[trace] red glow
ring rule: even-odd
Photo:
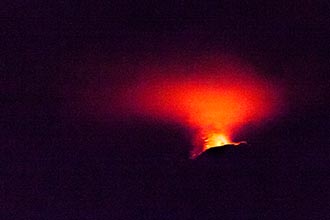
[[[195,147],[191,153],[192,158],[211,147],[233,143],[232,139],[235,131],[245,124],[253,122],[259,122],[276,114],[280,102],[278,89],[268,81],[257,76],[256,71],[249,67],[244,66],[231,62],[227,64],[214,62],[212,63],[205,63],[196,67],[190,71],[181,71],[185,68],[167,68],[165,72],[162,68],[150,70],[144,70],[144,77],[129,86],[122,86],[121,89],[116,89],[116,95],[110,100],[111,111],[121,114],[138,115],[157,118],[164,120],[172,120],[183,124],[190,128],[196,135],[193,143]]]

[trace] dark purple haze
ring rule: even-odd
[[[27,1],[1,1],[1,57],[0,61],[1,77],[0,89],[1,93],[0,219],[208,219],[328,219],[330,215],[329,205],[329,154],[329,112],[330,31],[329,6],[328,1],[281,1],[159,1],[51,1],[45,0]],[[203,160],[193,161],[188,160],[191,143],[186,129],[178,124],[170,122],[162,122],[144,117],[101,121],[86,116],[79,104],[86,88],[108,85],[110,90],[123,82],[134,84],[138,70],[148,63],[167,66],[174,55],[176,62],[185,65],[201,56],[216,55],[220,53],[237,56],[262,72],[260,77],[278,79],[287,89],[288,113],[274,122],[265,120],[263,130],[247,123],[237,139],[248,140],[250,146],[209,153]]]

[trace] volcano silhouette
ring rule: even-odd
[[[245,170],[250,168],[257,167],[256,164],[259,159],[254,156],[250,146],[246,143],[242,143],[238,145],[230,144],[221,146],[213,147],[207,150],[200,155],[195,159],[196,162],[202,164],[212,167],[212,166],[221,167],[220,169],[229,171],[233,169],[236,170],[243,169]]]
[[[238,145],[228,144],[226,145],[213,147],[207,150],[197,157],[197,160],[201,160],[220,159],[225,159],[223,158],[231,159],[243,156],[246,152],[246,148],[245,150],[247,144],[243,143],[242,143]]]

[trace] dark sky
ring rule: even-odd
[[[329,179],[330,152],[329,143],[329,123],[330,19],[329,12],[330,4],[326,1],[144,1],[103,1],[3,1],[0,8],[1,64],[1,110],[0,215],[5,219],[278,219],[326,219],[330,217],[330,212],[327,206],[330,202]],[[251,143],[245,148],[221,152],[215,159],[207,157],[199,161],[188,160],[191,139],[183,126],[146,119],[131,119],[109,122],[83,117],[81,109],[74,107],[83,89],[106,80],[111,87],[123,80],[134,82],[134,69],[152,59],[164,65],[173,54],[194,58],[218,53],[233,54],[262,69],[266,77],[277,77],[287,88],[288,112],[278,120],[269,122],[263,129],[247,128],[241,135]],[[107,71],[110,65],[116,70]]]

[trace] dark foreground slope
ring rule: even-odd
[[[189,144],[182,139],[180,129],[172,130],[167,127],[122,125],[123,128],[92,127],[83,125],[68,125],[54,133],[49,131],[45,138],[28,136],[20,141],[29,145],[20,145],[5,148],[2,161],[4,174],[3,219],[182,219],[321,219],[330,215],[328,207],[330,178],[327,160],[318,152],[322,149],[321,141],[318,145],[289,143],[285,146],[286,141],[255,142],[248,145],[232,146],[210,149],[195,160],[188,160],[188,150],[183,147]]]

